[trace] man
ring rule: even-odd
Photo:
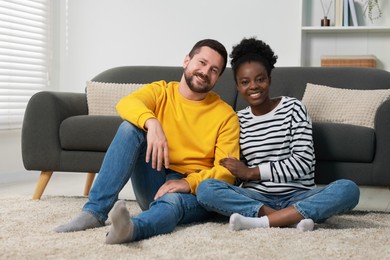
[[[110,210],[113,208],[111,215],[112,224],[105,243],[114,244],[141,240],[155,235],[169,233],[178,225],[207,219],[211,214],[199,205],[196,198],[196,188],[202,180],[213,178],[233,183],[235,178],[227,169],[219,165],[219,160],[228,156],[239,157],[239,123],[234,110],[211,91],[217,81],[222,74],[227,64],[227,52],[224,46],[216,40],[206,39],[196,43],[183,62],[184,72],[180,82],[169,82],[161,81],[148,84],[139,90],[122,99],[116,106],[120,116],[124,119],[107,152],[100,171],[82,212],[70,222],[54,229],[58,232],[70,232],[103,226]],[[138,203],[144,212],[131,219],[124,202],[118,201],[118,194],[130,178]]]

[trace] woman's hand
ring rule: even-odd
[[[221,159],[220,161],[220,165],[226,168],[236,177],[240,179],[245,181],[250,180],[256,180],[260,179],[260,175],[259,168],[257,167],[251,168],[247,167],[244,163],[237,159],[233,157],[229,156],[228,158]]]

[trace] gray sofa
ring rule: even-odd
[[[26,169],[41,171],[41,176],[38,182],[33,198],[40,198],[53,172],[80,172],[89,173],[85,187],[84,194],[88,194],[94,176],[99,170],[106,151],[122,119],[116,116],[89,116],[86,93],[46,92],[36,93],[30,100],[26,110],[22,131],[22,150],[23,162]],[[317,163],[316,170],[316,184],[326,184],[334,180],[342,178],[351,179],[359,185],[378,186],[390,186],[390,99],[381,105],[376,113],[374,129],[360,126],[330,123],[313,123],[313,132]],[[272,76],[271,96],[287,95],[302,99],[307,82],[342,88],[363,89],[390,89],[390,73],[379,69],[359,68],[284,67],[274,69]],[[92,79],[94,81],[120,83],[145,83],[163,79],[168,81],[181,79],[182,67],[134,66],[124,66],[106,70]],[[228,67],[214,89],[224,100],[237,110],[246,106],[245,102],[238,96],[230,67]]]

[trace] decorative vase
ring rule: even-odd
[[[330,26],[330,19],[327,18],[327,16],[325,16],[324,19],[321,19],[321,26]]]

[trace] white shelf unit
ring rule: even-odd
[[[316,33],[339,32],[343,32],[347,33],[352,32],[376,32],[381,33],[379,32],[385,33],[389,33],[390,31],[390,27],[380,26],[367,26],[347,27],[339,27],[331,26],[327,27],[309,26],[304,26],[300,29],[304,32],[311,33]]]
[[[334,26],[334,8],[331,8],[328,17],[331,21],[331,26],[327,27],[320,27],[320,21],[324,16],[320,1],[316,0],[302,0],[302,17],[301,38],[302,36],[301,63],[302,66],[320,66],[321,58],[322,55],[375,55],[377,58],[377,68],[384,69],[390,71],[390,3],[386,1],[382,4],[382,18],[375,24],[370,24],[364,17],[362,12],[358,13],[360,26]],[[329,0],[323,0],[324,3],[329,3]]]

